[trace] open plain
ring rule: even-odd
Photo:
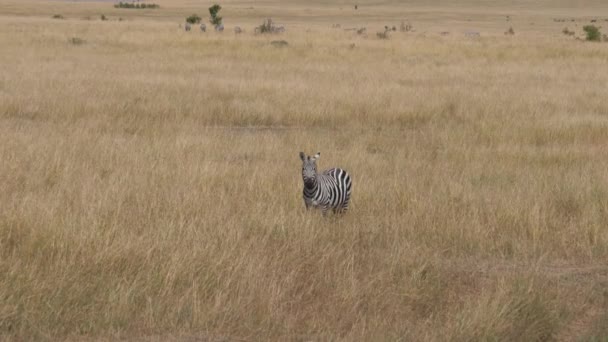
[[[0,2],[0,340],[53,340],[320,341],[335,340],[470,341],[483,340],[598,341],[608,339],[608,43],[577,40],[591,20],[608,32],[608,2],[602,1],[393,1],[352,1],[220,1],[226,29],[224,33],[183,30],[184,17],[197,12],[208,25],[208,1],[158,0],[159,9],[117,9],[108,1],[4,0]],[[299,152],[321,152],[320,169],[341,166],[354,178],[351,208],[347,215],[322,217],[319,211],[304,211]],[[270,16],[287,29],[283,34],[254,35],[254,27]],[[384,40],[376,36],[386,26],[398,28]],[[399,32],[401,21],[412,25],[410,32]],[[285,40],[289,45],[277,48],[274,40]],[[564,27],[576,32],[574,36],[563,35]],[[349,29],[367,27],[365,35]],[[515,35],[503,34],[512,26]]]

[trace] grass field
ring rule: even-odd
[[[608,334],[608,43],[583,42],[560,33],[565,26],[582,36],[582,27],[593,19],[608,32],[608,3],[604,1],[439,1],[434,4],[360,1],[357,12],[348,1],[222,1],[226,33],[186,31],[177,26],[192,12],[205,17],[211,2],[158,0],[159,10],[114,9],[111,2],[26,1],[8,0],[0,5],[0,340],[84,340],[288,341],[365,340],[439,341],[518,340],[604,341]],[[299,152],[321,152],[320,168],[343,167],[353,176],[353,200],[347,215],[324,217],[304,210]],[[270,16],[288,30],[279,36],[253,35],[254,26]],[[414,26],[415,32],[394,32],[387,41],[375,36],[386,25],[398,27],[403,19]],[[367,37],[343,29],[367,26]],[[271,40],[286,39],[288,47],[275,48]],[[480,31],[480,38],[465,37],[467,31]],[[242,35],[233,34],[235,24],[246,29]],[[513,26],[514,36],[502,34]]]

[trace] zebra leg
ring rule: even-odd
[[[340,213],[343,214],[348,210],[349,202],[349,198],[346,198],[346,199],[342,205],[341,206],[339,210]]]

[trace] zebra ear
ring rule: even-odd
[[[314,156],[315,161],[316,160],[320,158],[320,152],[316,152],[318,153]]]
[[[302,161],[304,161],[306,157],[307,156],[303,153],[305,152],[300,152],[299,155]]]

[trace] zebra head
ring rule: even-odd
[[[305,186],[309,187],[313,187],[315,185],[317,173],[317,167],[316,162],[320,156],[320,152],[317,152],[317,154],[311,157],[306,155],[304,152],[300,152],[300,157],[302,161],[302,175]]]

